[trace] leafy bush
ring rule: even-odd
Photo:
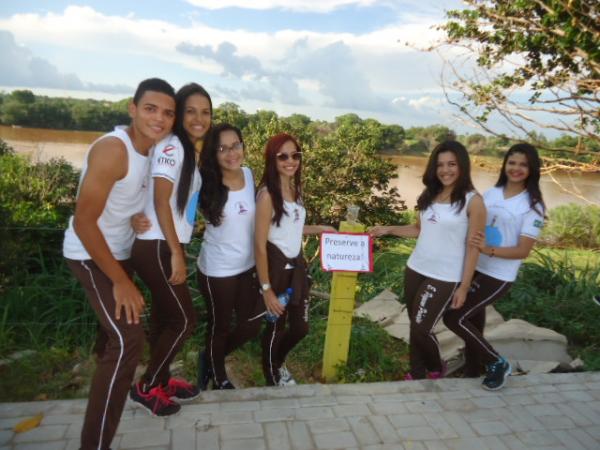
[[[592,205],[588,206],[572,204],[568,204],[551,209],[548,214],[549,218],[545,226],[542,234],[542,238],[551,244],[562,247],[593,248],[600,249],[600,207]]]
[[[72,211],[78,177],[78,173],[65,160],[52,160],[46,163],[31,164],[25,157],[16,154],[4,142],[0,140],[0,252],[3,256],[0,260],[0,286],[12,285],[17,278],[23,278],[26,274],[45,272],[43,266],[61,257],[63,230]]]

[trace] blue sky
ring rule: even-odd
[[[164,77],[177,88],[190,81],[198,82],[207,88],[216,104],[232,100],[248,112],[266,108],[282,115],[301,113],[316,119],[330,120],[348,112],[406,126],[443,123],[463,131],[468,130],[455,118],[455,110],[445,102],[440,85],[441,59],[436,54],[421,52],[415,48],[426,47],[441,37],[434,27],[443,22],[445,10],[462,6],[457,0],[227,0],[121,1],[20,0],[0,2],[0,60],[4,61],[0,75],[0,89],[28,88],[40,94],[117,99],[130,96],[139,81],[150,76]]]

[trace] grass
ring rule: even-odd
[[[33,256],[30,270],[19,275],[0,291],[0,360],[18,350],[34,350],[36,354],[0,366],[0,401],[13,401],[79,397],[84,396],[94,366],[91,351],[96,328],[96,321],[80,287],[60,258]],[[519,278],[508,295],[496,305],[506,319],[521,318],[537,325],[551,328],[568,336],[570,354],[584,359],[586,370],[600,370],[600,333],[597,327],[598,307],[591,302],[591,296],[600,292],[600,254],[596,251],[541,248],[532,254],[523,265]],[[339,382],[363,382],[401,379],[407,368],[407,345],[392,338],[376,325],[364,319],[355,319],[352,328],[348,364],[338,367]],[[402,299],[404,267],[414,245],[413,240],[383,239],[377,241],[374,273],[360,275],[356,296],[357,304],[365,302],[387,287]],[[290,354],[287,365],[300,383],[321,382],[323,346],[327,321],[328,301],[313,298],[309,334]],[[206,314],[204,302],[195,289],[194,261],[190,260],[190,279],[199,326],[178,357],[181,363],[180,374],[195,380],[198,351],[203,348]],[[259,343],[255,340],[230,356],[228,363],[235,377],[245,386],[263,385]],[[318,258],[313,258],[311,268],[315,289],[329,293],[332,274],[320,272]],[[312,259],[318,244],[313,240],[307,244],[306,253]],[[188,252],[196,255],[199,243],[196,239]],[[22,383],[23,378],[32,382]]]

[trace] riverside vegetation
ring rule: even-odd
[[[4,142],[0,141],[0,351],[0,401],[84,397],[93,364],[92,352],[96,327],[96,320],[79,286],[64,264],[61,254],[63,231],[74,204],[78,172],[61,159],[36,164],[15,153]],[[260,178],[262,151],[266,137],[284,130],[299,137],[305,149],[305,196],[309,223],[339,224],[349,203],[361,206],[361,221],[366,224],[408,222],[414,213],[407,211],[397,191],[388,184],[395,174],[394,166],[376,155],[388,146],[394,135],[387,126],[351,115],[343,116],[327,127],[298,114],[285,119],[265,111],[250,115],[226,105],[215,110],[215,121],[228,120],[242,127],[247,142],[248,162]],[[553,329],[568,336],[572,356],[581,356],[587,370],[600,370],[600,333],[591,297],[600,292],[600,257],[599,253],[600,207],[567,205],[551,210],[541,245],[524,264],[519,278],[511,292],[496,306],[505,318],[522,318],[535,324]],[[337,370],[341,382],[357,382],[401,379],[407,367],[407,347],[367,320],[354,319],[348,363]],[[377,242],[374,273],[360,275],[356,302],[362,303],[387,287],[401,297],[404,266],[415,241],[383,239]],[[300,382],[319,382],[328,306],[327,300],[314,298],[311,307],[311,331],[290,357],[288,365]],[[234,370],[243,385],[262,385],[259,343],[252,342],[232,356]],[[200,325],[179,356],[179,370],[194,380],[197,350],[201,348],[206,314],[204,303],[195,290],[196,307]],[[329,292],[331,275],[320,271],[317,239],[307,240],[305,250],[318,291]],[[189,281],[195,289],[195,261],[190,258]],[[196,256],[201,242],[197,237],[187,251]]]

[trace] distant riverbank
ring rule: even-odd
[[[4,140],[19,153],[28,154],[35,161],[46,161],[55,157],[62,157],[76,167],[81,168],[85,154],[90,143],[103,133],[70,131],[29,129],[0,126],[0,138]],[[541,186],[547,206],[551,208],[567,203],[586,204],[592,202],[600,205],[600,174],[596,173],[563,172],[557,171],[552,174],[558,184],[548,175],[542,175]],[[421,177],[427,161],[427,157],[417,156],[392,156],[387,158],[398,167],[398,178],[392,180],[392,185],[396,187],[409,208],[413,208],[422,189]],[[472,177],[476,188],[482,192],[494,185],[498,176],[498,169],[486,161],[486,164],[474,163],[472,170]]]

